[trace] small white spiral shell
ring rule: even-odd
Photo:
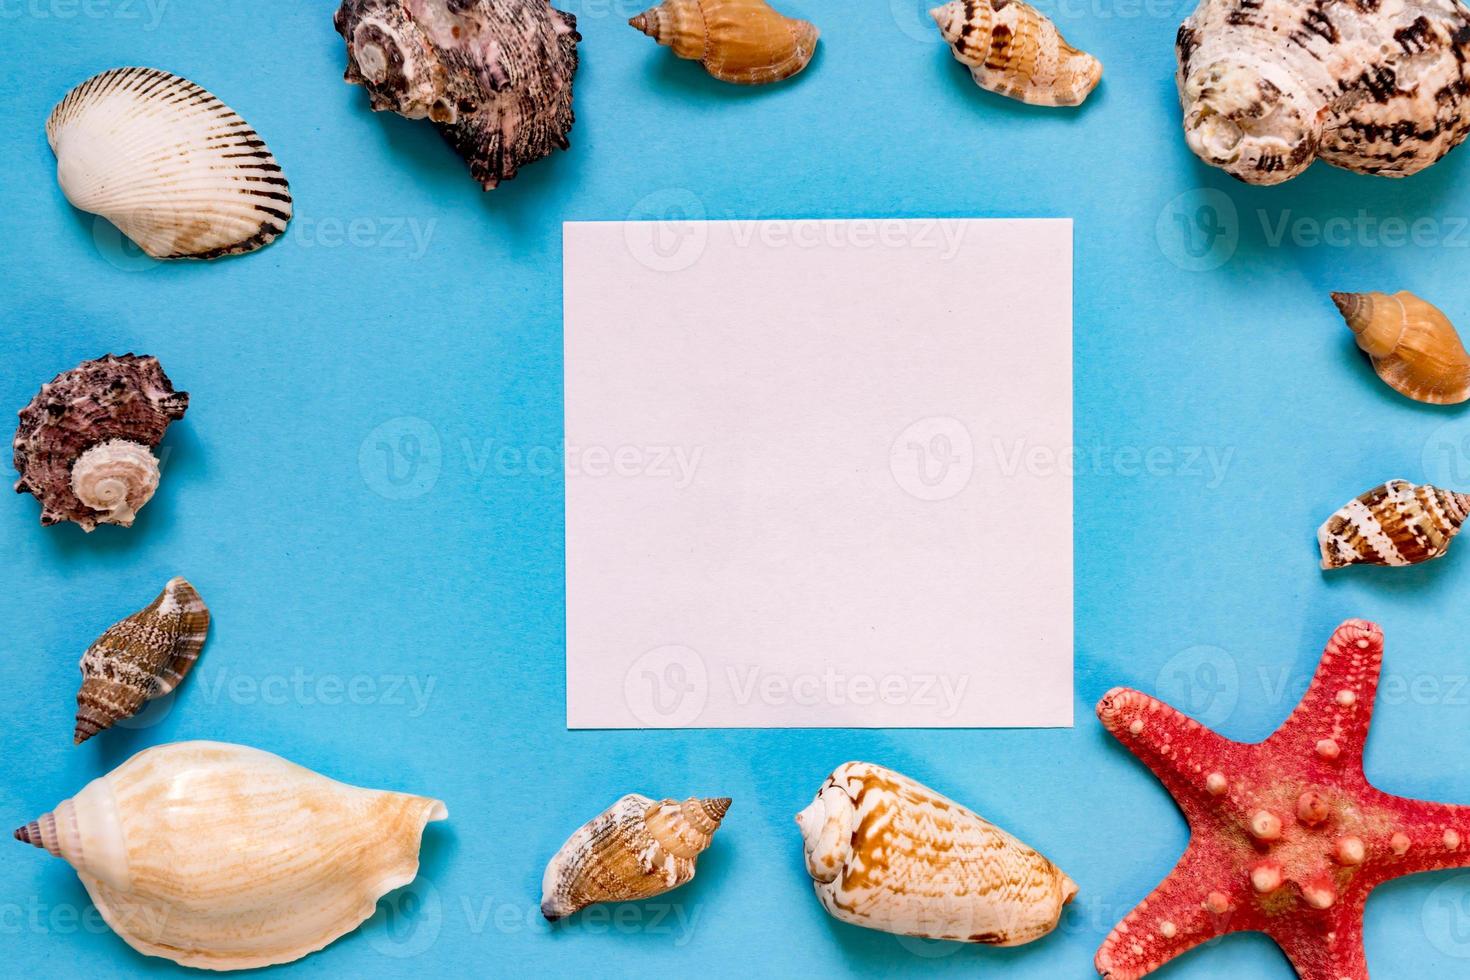
[[[151,498],[158,487],[160,475],[158,460],[147,447],[127,440],[113,439],[93,447],[81,455],[73,466],[71,480],[73,492],[84,505],[100,513],[98,522],[131,526],[137,513]]]

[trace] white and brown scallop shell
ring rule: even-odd
[[[1355,564],[1403,566],[1421,563],[1444,555],[1470,512],[1470,495],[1394,479],[1367,491],[1335,512],[1318,530],[1318,539],[1323,569],[1333,569]]]

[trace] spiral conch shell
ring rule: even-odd
[[[807,21],[783,16],[763,0],[668,0],[631,18],[628,24],[670,49],[680,58],[699,61],[712,77],[729,83],[751,85],[780,81],[803,71],[814,55],[819,36],[819,28]]]
[[[1188,146],[1200,159],[1251,184],[1277,184],[1300,174],[1316,159],[1356,172],[1400,178],[1424,170],[1461,142],[1470,128],[1470,12],[1457,0],[1416,0],[1412,3],[1372,0],[1202,0],[1177,34],[1178,82]]]
[[[147,701],[163,696],[174,690],[193,667],[205,641],[210,620],[209,611],[195,589],[182,577],[172,578],[149,606],[110,627],[85,653],[80,664],[83,680],[78,696],[74,743],[80,744],[114,724],[137,713]]]
[[[1355,336],[1358,346],[1369,355],[1376,372],[1385,383],[1412,400],[1434,404],[1456,404],[1470,399],[1470,359],[1452,323],[1438,308],[1404,290],[1391,296],[1380,292],[1360,293],[1332,293],[1332,297]]]
[[[630,793],[576,831],[552,858],[544,872],[541,911],[552,922],[595,903],[644,899],[662,894],[688,882],[695,876],[697,856],[708,848],[732,802],[729,798],[658,800]]]
[[[1044,856],[961,805],[900,774],[870,763],[850,762],[838,767],[828,778],[811,804],[796,817],[803,837],[807,869],[823,907],[836,918],[855,925],[905,935],[1006,946],[1026,944],[1052,931],[1077,891],[1076,885]]]
[[[954,0],[930,12],[957,60],[968,67],[976,84],[985,89],[1026,103],[1045,106],[1073,106],[1081,104],[1100,81],[1103,65],[1094,57],[1067,44],[1052,21],[1022,0]]]
[[[343,785],[261,750],[216,742],[183,742],[146,749],[14,835],[71,863],[106,923],[135,950],[191,967],[219,970],[248,969],[293,961],[328,945],[373,915],[378,898],[416,878],[421,838],[427,823],[447,818],[445,804],[433,799]]]
[[[1470,512],[1470,495],[1445,490],[1427,485],[1416,485],[1401,479],[1393,479],[1364,493],[1338,510],[1319,528],[1318,537],[1323,569],[1332,569],[1354,564],[1401,566],[1421,563],[1444,555]]]

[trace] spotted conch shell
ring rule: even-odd
[[[196,662],[206,637],[210,620],[209,611],[195,589],[182,577],[171,578],[161,593],[147,607],[110,627],[85,653],[80,664],[83,682],[78,693],[74,744],[80,744],[119,721],[135,715],[148,700],[164,696],[176,688]]]
[[[631,18],[629,24],[684,59],[699,61],[711,76],[727,83],[754,85],[779,81],[797,74],[807,66],[815,52],[820,30],[810,22],[782,15],[763,0],[667,0]]]
[[[1026,944],[1052,931],[1077,891],[1076,885],[1044,856],[961,805],[894,771],[870,763],[850,762],[838,767],[828,778],[811,804],[796,817],[804,842],[806,865],[819,899],[829,913],[847,923],[904,935],[1006,946]]]
[[[266,752],[238,745],[202,741],[170,744],[144,750],[14,835],[71,863],[105,922],[134,949],[190,967],[236,971],[290,962],[324,947],[372,917],[378,898],[416,878],[421,838],[427,823],[448,817],[442,801],[392,792],[363,789],[336,782]]]
[[[429,118],[469,166],[486,191],[515,176],[520,167],[548,156],[556,148],[567,149],[573,120],[572,79],[578,64],[576,18],[538,0],[346,0],[335,15],[335,26],[346,41],[348,52],[347,82],[365,86],[375,111],[391,110],[411,119]]]
[[[1380,292],[1360,293],[1332,293],[1332,297],[1355,336],[1358,346],[1369,355],[1375,371],[1384,382],[1410,399],[1433,404],[1456,404],[1470,399],[1470,359],[1452,323],[1438,308],[1404,290],[1391,296]]]
[[[1067,44],[1051,20],[1022,0],[953,0],[929,11],[957,60],[969,68],[975,83],[986,90],[1030,104],[1046,106],[1073,106],[1081,104],[1099,83],[1103,65],[1094,57]]]
[[[137,512],[152,496],[158,484],[158,463],[151,450],[158,445],[171,422],[183,417],[190,401],[187,392],[176,392],[155,357],[127,355],[90,360],[54,378],[19,412],[20,422],[14,441],[14,463],[21,476],[14,489],[31,493],[41,502],[43,526],[71,520],[89,532],[102,522],[130,526]]]
[[[1318,537],[1323,569],[1332,569],[1354,564],[1401,566],[1416,564],[1440,557],[1445,553],[1470,512],[1470,495],[1444,490],[1428,485],[1416,485],[1401,479],[1393,479],[1364,493],[1335,512],[1319,529]]]
[[[708,848],[732,801],[726,798],[655,801],[642,795],[628,794],[576,831],[552,858],[544,872],[541,911],[548,920],[556,921],[594,903],[645,899],[670,891],[694,878],[697,856]]]
[[[1178,82],[1188,146],[1204,161],[1252,184],[1277,184],[1300,174],[1316,159],[1356,172],[1402,178],[1429,167],[1462,141],[1470,128],[1470,12],[1456,0],[1416,0],[1412,3],[1345,0],[1306,3],[1295,0],[1203,0],[1177,33]]]

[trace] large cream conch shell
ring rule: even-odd
[[[930,11],[956,59],[969,68],[974,82],[986,90],[1027,103],[1045,106],[1074,106],[1082,103],[1100,81],[1103,66],[1095,57],[1068,45],[1050,19],[1021,0],[954,0]]]
[[[1470,512],[1470,495],[1445,490],[1427,485],[1419,486],[1397,478],[1367,491],[1335,512],[1318,530],[1318,541],[1324,570],[1355,564],[1402,566],[1422,563],[1444,555]]]
[[[803,837],[807,869],[820,902],[835,918],[855,925],[905,935],[1006,946],[1022,945],[1052,932],[1078,887],[1047,858],[966,808],[903,775],[870,763],[850,762],[838,767],[828,778],[811,804],[796,817]]]
[[[1408,292],[1403,290],[1391,296],[1380,292],[1331,294],[1354,336],[1359,347],[1369,355],[1375,371],[1384,382],[1410,399],[1433,404],[1456,404],[1470,399],[1470,358],[1450,320],[1439,309]]]
[[[595,903],[645,899],[670,891],[694,878],[697,856],[708,848],[732,801],[726,798],[655,801],[642,795],[628,794],[576,831],[551,859],[544,873],[541,912],[553,922]]]
[[[326,946],[370,918],[380,897],[416,878],[421,838],[426,823],[447,818],[446,806],[437,800],[391,792],[362,789],[336,782],[261,750],[213,742],[185,742],[146,749],[37,820],[16,831],[15,836],[71,863],[106,923],[135,950],[191,967],[219,970],[247,969],[290,962]]]
[[[801,72],[813,58],[819,35],[818,27],[807,21],[783,16],[763,0],[668,0],[631,18],[628,24],[669,48],[680,58],[699,61],[710,75],[722,81],[737,84],[763,84],[782,80]]]

